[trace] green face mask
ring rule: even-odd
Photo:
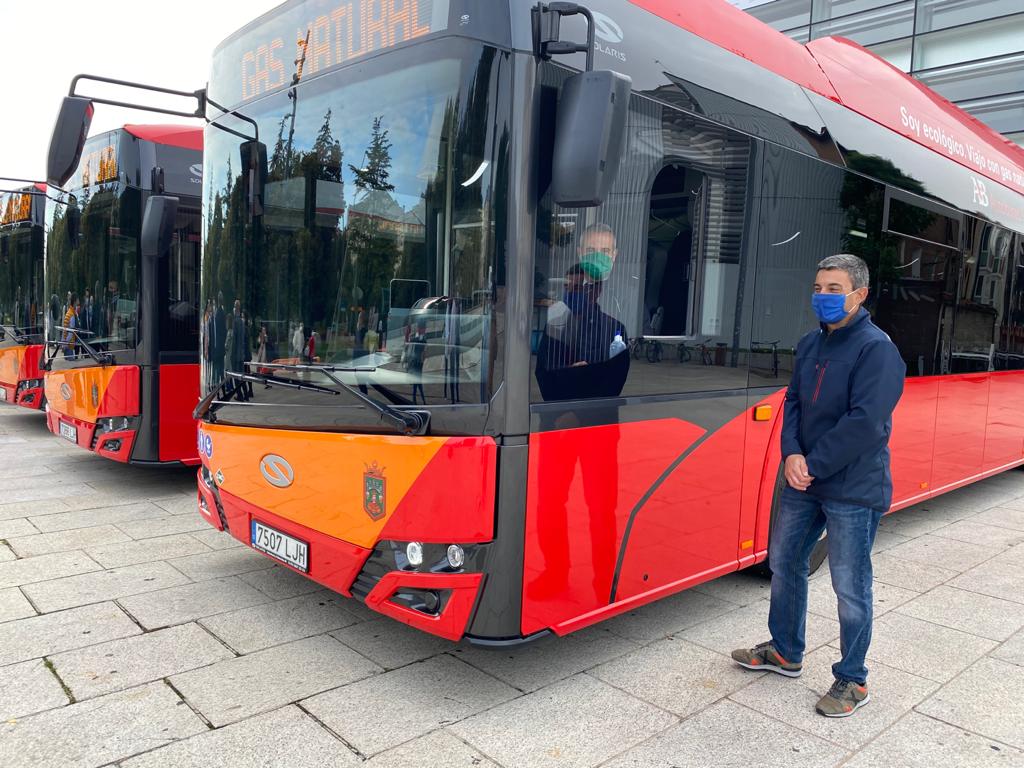
[[[606,280],[611,271],[613,263],[610,256],[600,251],[591,251],[584,255],[580,263],[580,265],[586,274],[594,281],[602,281]]]

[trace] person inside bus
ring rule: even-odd
[[[731,657],[746,669],[773,671],[792,678],[801,675],[804,650],[810,556],[823,531],[828,531],[828,554],[832,584],[838,599],[841,657],[832,667],[835,682],[815,706],[818,713],[828,717],[847,717],[869,701],[865,661],[872,633],[873,609],[871,550],[880,519],[892,502],[892,483],[888,444],[892,426],[892,414],[902,394],[906,367],[893,341],[873,323],[864,305],[868,297],[869,275],[867,264],[857,256],[843,254],[825,258],[818,266],[811,303],[821,326],[803,337],[797,348],[792,378],[785,396],[781,445],[786,484],[771,527],[769,557],[772,573],[769,630],[771,639],[751,649],[734,650]]]
[[[585,434],[559,441],[557,450],[550,456],[539,454],[540,486],[545,488],[544,516],[552,516],[541,529],[540,546],[546,566],[534,584],[539,596],[554,596],[568,587],[568,569],[590,572],[596,602],[608,601],[616,553],[616,511],[618,500],[618,410],[615,399],[622,393],[630,363],[623,324],[601,307],[600,301],[617,253],[614,233],[604,225],[597,225],[586,232],[580,240],[579,261],[567,270],[562,300],[549,307],[546,326],[539,343],[535,376],[544,402],[567,401],[562,408],[542,410],[540,428],[544,432],[596,427]],[[581,562],[565,563],[570,549],[570,493],[578,463],[582,477],[583,500],[589,521],[591,549],[589,567]]]

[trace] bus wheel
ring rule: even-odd
[[[822,534],[812,550],[809,560],[810,574],[814,574],[820,567],[827,557],[828,552],[827,529]],[[769,526],[769,542],[771,537],[781,500],[782,492],[785,487],[785,480],[782,464],[780,466],[773,495]],[[771,577],[770,561],[767,557],[763,562],[754,567],[756,571],[766,576]]]

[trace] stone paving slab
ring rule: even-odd
[[[604,764],[602,768],[706,768],[710,766],[784,768],[829,768],[838,764],[846,754],[845,749],[725,699],[641,745]]]
[[[1020,749],[1024,749],[1024,698],[1020,694],[1024,687],[1024,667],[1011,664],[997,659],[986,658],[980,660],[917,707],[917,711],[945,722]]]
[[[90,768],[121,759],[203,731],[206,727],[167,685],[159,682],[50,711],[0,726],[0,764],[7,768]]]
[[[658,601],[645,605],[602,623],[601,627],[619,636],[637,643],[645,644],[657,641],[690,627],[734,610],[735,604],[695,590],[688,590]]]
[[[248,547],[242,547],[201,553],[185,557],[175,558],[172,562],[176,568],[194,581],[201,581],[217,578],[223,578],[247,572],[269,568],[275,564],[269,558]]]
[[[0,667],[0,721],[16,720],[41,711],[66,705],[70,702],[58,679],[40,658],[20,663]]]
[[[329,689],[344,686],[381,671],[379,667],[330,636],[320,636],[288,643],[171,677],[170,681],[194,708],[199,711],[216,727],[288,704]]]
[[[127,521],[158,517],[166,513],[150,502],[122,504],[118,506],[100,506],[89,509],[79,508],[72,511],[40,516],[30,516],[30,520],[36,528],[45,533],[91,527]]]
[[[990,656],[1020,666],[1024,666],[1024,630],[1021,630],[1008,640],[990,653]]]
[[[933,532],[935,536],[947,538],[994,548],[1006,548],[1024,542],[1024,531],[1014,529],[1002,526],[987,525],[975,517],[966,520],[962,520]]]
[[[969,518],[969,522],[1010,529],[1024,533],[1024,509],[1015,509],[1008,507],[996,507]]]
[[[197,514],[193,517],[185,515],[167,516],[166,510],[153,506],[158,512],[157,516],[121,521],[117,523],[117,527],[133,539],[143,539],[161,537],[175,534],[199,532],[204,531],[210,527],[208,523]]]
[[[479,648],[464,644],[452,651],[456,656],[487,673],[524,692],[533,691],[623,655],[637,648],[637,644],[616,635],[601,627],[594,627],[577,632],[562,638],[552,637],[543,639],[525,647],[508,650]]]
[[[443,653],[432,659],[417,663],[302,701],[303,707],[365,756],[380,752],[514,698],[517,694],[511,687]]]
[[[274,564],[271,568],[248,572],[238,575],[238,579],[258,590],[269,598],[275,600],[282,600],[317,591],[323,588],[319,584],[278,564]],[[227,534],[221,534],[232,540],[237,541]]]
[[[461,648],[458,644],[397,623],[386,616],[354,624],[330,634],[386,670],[391,670],[450,651],[456,651]],[[356,601],[348,600],[343,606],[349,611]]]
[[[67,608],[110,600],[171,587],[188,582],[187,578],[167,562],[156,562],[99,571],[26,585],[21,589],[41,612],[50,612]]]
[[[635,698],[586,674],[580,674],[454,724],[449,729],[502,765],[520,768],[591,768],[665,730],[677,722],[673,715]]]
[[[426,766],[443,766],[447,768],[497,768],[497,764],[488,759],[480,752],[448,732],[443,730],[433,732],[370,758],[365,764],[367,768],[422,768]]]
[[[38,529],[26,518],[12,518],[14,519],[0,520],[0,537],[7,540],[18,537],[29,536],[38,532]]]
[[[186,584],[168,589],[122,598],[119,602],[129,614],[148,630],[184,623],[197,619],[270,601],[266,595],[233,577],[194,584]]]
[[[86,553],[106,568],[120,567],[181,557],[210,551],[210,548],[189,534],[176,534],[139,540],[133,540],[117,529],[122,538],[116,542],[100,546],[86,546]]]
[[[10,545],[20,557],[31,557],[46,554],[76,550],[121,542],[130,541],[129,537],[112,525],[102,525],[93,527],[15,537],[8,540]],[[90,556],[102,565],[107,565],[91,555]]]
[[[200,623],[229,646],[240,653],[248,653],[283,643],[332,631],[354,624],[358,620],[343,607],[349,600],[337,594],[326,591],[319,591],[314,593],[272,603],[263,604],[202,619]]]
[[[1017,768],[1024,764],[1024,754],[997,742],[916,713],[910,713],[845,763],[843,768],[877,768],[882,765],[897,768]]]
[[[189,535],[201,542],[209,548],[215,550],[225,549],[244,546],[244,544],[225,532],[215,529],[207,524],[207,529],[198,531],[191,532]]]
[[[234,657],[232,652],[198,625],[191,623],[131,637],[112,641],[54,655],[49,658],[56,673],[77,699],[82,700],[133,687],[176,674],[199,668]]]
[[[762,674],[743,669],[722,655],[677,638],[666,638],[589,671],[593,676],[640,699],[683,718],[700,710],[757,680]]]
[[[13,587],[0,590],[0,623],[36,615],[35,611],[19,588]]]
[[[929,565],[941,563],[941,568],[962,572],[968,570],[1000,553],[1000,547],[987,546],[946,538],[931,533],[892,548],[884,554],[919,564]]]
[[[0,563],[0,588],[25,585],[52,579],[101,570],[101,566],[82,552],[73,551],[71,552],[57,553]]]
[[[23,660],[31,659],[66,650],[74,649],[140,633],[140,628],[114,603],[101,603],[54,613],[31,617],[0,624],[0,666]]]
[[[960,589],[967,590],[1013,602],[1024,604],[1024,566],[1001,562],[997,558],[976,567],[951,580],[948,585]]]
[[[924,595],[914,598],[895,609],[898,613],[994,640],[1005,641],[1024,625],[1024,603],[1016,603],[948,586],[940,586]],[[1023,590],[1024,582],[1020,582]]]
[[[234,767],[285,768],[341,768],[361,765],[362,761],[353,752],[297,707],[289,706],[154,750],[122,762],[120,768],[230,768]]]

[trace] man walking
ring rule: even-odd
[[[753,648],[733,651],[732,658],[747,669],[773,671],[789,677],[800,676],[804,651],[810,553],[827,527],[830,570],[833,588],[837,595],[842,659],[832,666],[835,683],[816,705],[817,713],[830,717],[847,717],[869,701],[865,660],[871,637],[873,613],[871,550],[880,519],[891,503],[892,489],[888,443],[892,424],[891,415],[902,393],[906,367],[892,341],[872,321],[863,306],[868,294],[869,276],[866,262],[854,255],[836,255],[819,262],[811,303],[822,327],[804,336],[798,345],[792,378],[786,394],[781,443],[786,483],[771,531],[769,558],[772,574],[769,628],[772,639]]]

